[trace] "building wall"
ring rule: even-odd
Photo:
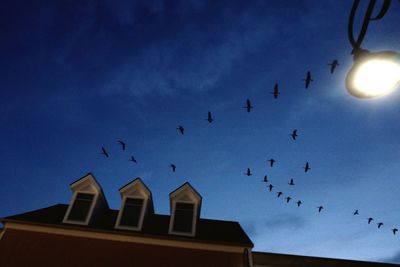
[[[191,249],[123,242],[80,237],[68,236],[13,229],[7,229],[0,241],[0,266],[15,267],[38,266],[44,267],[49,266],[67,267],[92,266],[100,267],[105,266],[159,266],[166,267],[170,266],[179,267],[222,267],[226,266],[233,267],[242,267],[243,257],[241,253],[210,251],[198,249]]]

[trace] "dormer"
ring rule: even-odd
[[[139,177],[119,189],[122,201],[121,202],[121,208],[120,208],[115,226],[115,228],[128,230],[141,231],[143,224],[146,215],[153,214],[154,211],[151,192]]]
[[[201,195],[187,182],[181,186],[174,191],[170,193],[170,205],[171,213],[169,227],[169,234],[188,236],[195,236],[196,230],[197,222],[200,216],[201,203],[202,199]]]
[[[99,184],[91,173],[88,173],[87,175],[70,184],[71,189],[73,193],[73,196],[65,215],[63,221],[63,223],[77,224],[82,225],[88,225],[91,221],[94,216],[100,209],[104,208],[108,209],[108,205],[101,188]]]

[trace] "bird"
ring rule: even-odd
[[[102,154],[106,157],[107,157],[108,159],[109,155],[104,147],[102,147],[102,153],[100,154]]]
[[[289,203],[289,202],[292,198],[288,196],[288,197],[285,198],[287,203]]]
[[[339,64],[337,59],[335,59],[332,61],[333,62],[327,65],[331,66],[330,69],[330,73],[333,74],[337,66],[341,65]]]
[[[296,202],[296,203],[299,208],[302,203],[300,200]]]
[[[279,90],[278,83],[275,83],[274,90],[274,91],[270,93],[273,94],[274,99],[277,99],[280,94]]]
[[[323,209],[325,208],[322,206],[318,206],[320,207],[317,207],[318,209],[319,214],[322,210]]]
[[[209,110],[208,115],[208,116],[206,120],[210,123],[212,123],[214,119],[213,118],[211,113]]]
[[[305,173],[306,172],[311,169],[309,165],[309,161],[308,163],[307,161],[305,167],[302,167],[305,169]]]
[[[379,229],[380,228],[385,224],[381,222],[379,222],[378,224],[377,222],[378,228]]]
[[[252,108],[254,108],[251,104],[250,100],[248,98],[246,101],[246,107],[243,108],[246,108],[247,112],[250,112]]]
[[[305,79],[302,80],[305,81],[305,87],[307,90],[311,82],[313,82],[313,80],[311,76],[311,72],[309,71],[308,71]]]
[[[271,184],[269,184],[269,190],[271,193],[274,186]]]
[[[265,174],[263,181],[264,182],[268,182],[267,174],[266,176]]]
[[[247,170],[245,174],[244,172],[245,175],[250,176],[252,175],[250,168],[247,168]]]
[[[359,215],[358,209],[354,211],[353,214],[354,215]]]
[[[184,127],[180,125],[175,129],[179,130],[182,135],[184,135]]]
[[[290,182],[287,184],[291,185],[295,185],[293,179],[290,179]]]
[[[294,129],[290,135],[294,141],[295,139],[296,141],[297,135],[298,137],[297,130],[297,129],[295,129],[295,131]]]
[[[370,217],[371,218],[367,218],[368,222],[369,225],[374,219]]]
[[[276,160],[272,158],[268,160],[270,162],[270,166],[273,167],[273,166],[276,161]]]
[[[284,192],[277,192],[277,197],[279,198],[283,193]]]
[[[120,140],[116,141],[121,145],[122,150],[125,150],[126,146],[125,142],[124,142]]]
[[[132,161],[132,162],[137,164],[138,163],[136,159],[135,160],[134,156],[131,156],[130,161]]]
[[[393,228],[392,231],[395,236],[397,234],[395,233],[399,230],[397,228]]]
[[[170,166],[173,172],[177,171],[176,170],[176,165],[172,164],[170,164]]]

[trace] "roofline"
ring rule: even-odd
[[[202,202],[202,196],[190,183],[186,181],[186,182],[171,192],[169,194],[170,197],[172,195],[181,189],[185,186],[188,185],[200,198],[200,202]]]
[[[35,226],[53,228],[69,230],[73,230],[87,232],[109,234],[123,236],[133,236],[141,238],[157,239],[173,241],[181,242],[194,243],[208,244],[228,246],[233,247],[238,247],[253,248],[255,244],[251,243],[240,243],[220,242],[209,240],[203,240],[187,238],[179,236],[171,235],[155,235],[143,233],[142,232],[130,231],[119,229],[108,230],[95,228],[90,228],[92,227],[84,225],[62,224],[64,225],[42,223],[38,222],[33,222],[21,221],[10,219],[4,219],[3,221],[6,223],[11,223],[23,225]],[[3,229],[6,230],[7,226]]]
[[[151,191],[143,181],[140,177],[136,177],[135,179],[129,182],[118,189],[118,190],[120,193],[122,189],[123,190],[126,186],[127,187],[131,184],[138,180],[138,181],[142,182],[141,183],[150,194],[150,198],[152,198],[152,193]]]

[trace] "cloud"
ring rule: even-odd
[[[280,214],[268,220],[264,223],[264,225],[268,230],[279,229],[285,229],[283,228],[290,229],[297,229],[302,228],[306,225],[306,221],[301,217],[296,215],[290,214]]]

